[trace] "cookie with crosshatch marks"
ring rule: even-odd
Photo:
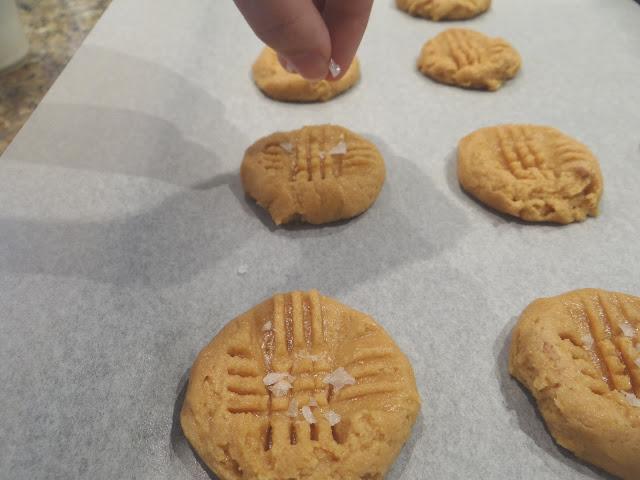
[[[624,479],[637,479],[640,469],[640,298],[624,294],[592,289],[582,289],[549,298],[538,299],[526,308],[513,332],[509,363],[510,373],[531,391],[550,431],[556,441],[582,459]]]
[[[458,151],[458,176],[461,186],[480,201],[501,212],[533,222],[553,222],[563,224],[584,220],[588,216],[597,216],[599,203],[603,189],[603,180],[598,161],[587,147],[554,128],[534,125],[503,125],[478,130],[460,140]]]
[[[504,82],[514,77],[520,68],[521,64],[521,59],[518,53],[511,45],[501,38],[491,38],[481,33],[468,29],[452,28],[442,32],[425,44],[417,61],[418,68],[422,73],[436,81],[465,88],[483,89],[493,91],[501,87]]]
[[[490,8],[491,0],[396,0],[397,7],[405,11],[414,16],[420,16],[434,21],[447,20],[462,20],[471,18],[485,12]]]
[[[409,436],[420,406],[412,366],[389,335],[370,317],[313,290],[275,295],[230,322],[199,354],[191,370],[187,392],[181,414],[181,423],[186,437],[204,462],[223,480],[274,479],[345,480],[382,479]]]
[[[266,47],[259,56],[253,66],[252,71],[254,81],[258,87],[264,94],[273,99],[286,102],[325,102],[348,90],[356,84],[360,78],[359,62],[355,58],[345,75],[336,81],[321,80],[316,82],[308,81],[298,74],[289,72],[282,67],[277,57],[277,53],[273,49]]]
[[[385,165],[380,152],[372,143],[342,127],[331,125],[307,126],[293,132],[277,132],[260,140],[247,149],[241,168],[241,179],[245,192],[269,212],[275,223],[279,225],[299,221],[314,224],[321,224],[354,217],[364,212],[374,203],[382,187],[385,177]]]

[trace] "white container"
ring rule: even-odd
[[[19,63],[28,54],[29,45],[22,25],[18,15],[18,11],[14,0],[0,0],[0,71],[15,65]]]

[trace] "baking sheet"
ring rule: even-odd
[[[422,42],[450,26],[412,18],[396,10],[391,0],[378,0],[360,53],[363,80],[354,90],[324,105],[285,105],[265,99],[252,85],[248,69],[261,47],[229,1],[116,0],[0,161],[0,313],[0,477],[10,479],[69,478],[208,479],[182,436],[176,418],[189,368],[196,354],[227,321],[277,291],[315,288],[371,315],[387,328],[413,363],[424,404],[413,434],[390,475],[390,479],[589,479],[606,477],[554,445],[525,392],[506,373],[508,334],[521,310],[534,298],[589,286],[640,294],[640,195],[637,186],[640,170],[640,7],[631,0],[496,0],[491,12],[463,25],[509,39],[524,56],[522,73],[497,93],[469,92],[432,83],[413,69]],[[571,226],[528,225],[490,212],[461,192],[454,175],[456,140],[477,128],[503,122],[548,123],[587,143],[601,160],[606,189],[600,218]],[[274,228],[267,216],[245,199],[236,174],[245,148],[257,138],[277,130],[324,122],[339,123],[374,140],[386,158],[389,177],[374,208],[355,220],[326,227]]]

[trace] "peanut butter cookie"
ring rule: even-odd
[[[382,479],[407,439],[420,407],[420,402],[411,365],[388,334],[371,318],[314,291],[276,295],[233,320],[200,352],[192,368],[185,400],[181,413],[181,424],[187,438],[204,462],[223,480],[273,479],[345,480]]]
[[[289,72],[283,68],[278,60],[276,52],[267,46],[261,53],[252,68],[253,77],[256,84],[265,95],[276,100],[288,102],[322,102],[327,101],[346,91],[356,84],[360,77],[359,61],[355,59],[343,77],[336,81],[326,81],[310,82],[298,74]]]
[[[285,133],[275,133],[258,141],[247,150],[241,168],[241,179],[245,191],[270,213],[274,221],[278,225],[296,221],[320,224],[351,218],[367,210],[375,201],[382,187],[385,176],[384,162],[377,148],[370,142],[342,127],[329,125],[303,127],[299,130]]]
[[[637,480],[640,469],[640,298],[624,294],[586,288],[554,297],[536,300],[526,308],[513,332],[509,363],[510,373],[531,391],[550,431],[556,441],[582,459],[626,480]]]
[[[434,21],[447,20],[462,20],[471,18],[483,13],[489,9],[491,4],[491,0],[396,0],[397,7],[405,11],[414,16],[420,16]]]
[[[514,77],[520,68],[521,64],[521,58],[517,51],[502,38],[491,38],[481,33],[466,29],[453,28],[444,31],[426,43],[423,48],[417,62],[418,69],[427,76],[439,82],[466,88],[485,89],[494,91],[501,87],[503,82]]]
[[[603,189],[603,180],[598,161],[586,146],[551,127],[528,125],[505,125],[481,129],[460,140],[458,151],[458,176],[460,183],[465,190],[482,202],[499,211],[533,222],[554,222],[564,224],[583,220],[588,216],[596,216]]]

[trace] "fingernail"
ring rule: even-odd
[[[278,54],[278,59],[283,68],[288,72],[294,74],[298,73],[295,67],[287,58],[280,54]]]
[[[289,60],[285,59],[284,63],[284,67],[287,72],[295,74],[299,72],[297,70],[295,67]]]
[[[341,74],[342,70],[340,66],[332,59],[331,58],[329,65],[329,70],[332,77],[335,78],[339,76]]]
[[[326,78],[328,67],[327,61],[320,55],[315,53],[304,53],[302,54],[285,56],[285,59],[295,71],[309,80],[316,81]],[[289,70],[285,64],[285,68],[289,71]]]

